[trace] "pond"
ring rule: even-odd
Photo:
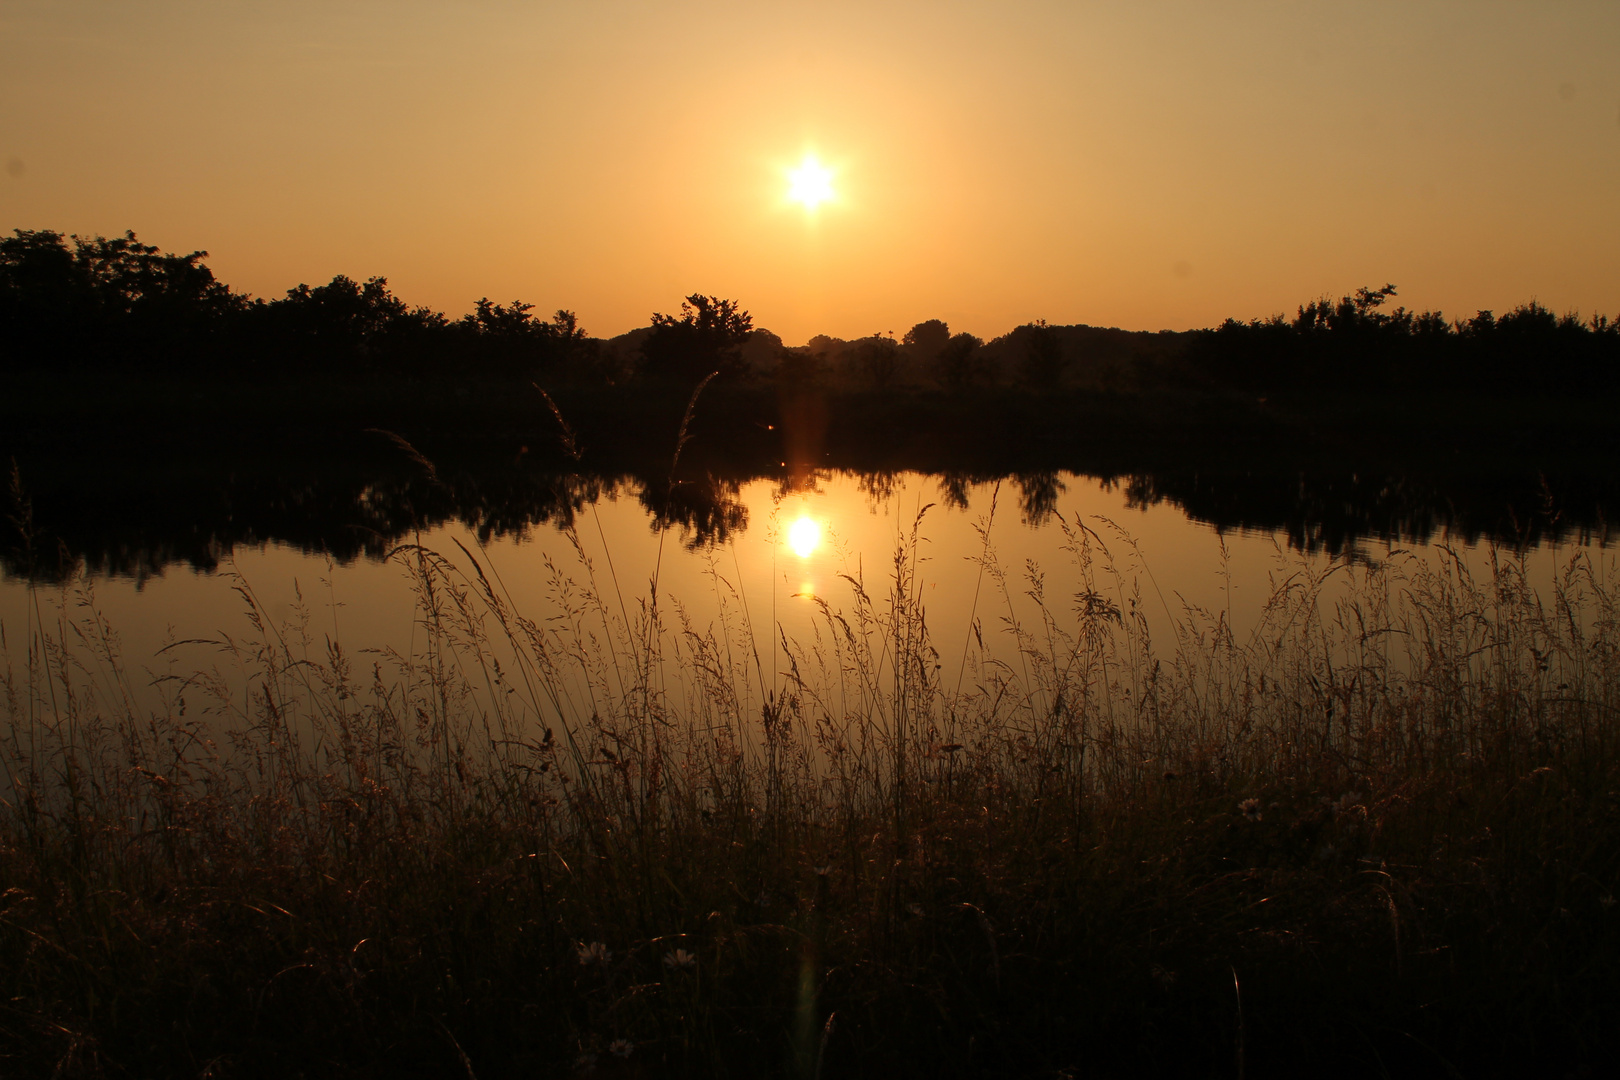
[[[116,522],[53,580],[11,572],[0,585],[0,625],[11,664],[19,665],[39,626],[58,640],[75,641],[71,623],[103,629],[138,694],[160,675],[222,669],[228,683],[242,643],[264,633],[319,655],[333,642],[370,663],[419,650],[423,639],[422,571],[430,555],[461,588],[498,596],[505,611],[544,627],[566,622],[608,651],[652,612],[669,633],[713,637],[764,698],[774,697],[793,662],[792,649],[813,650],[869,596],[877,613],[898,584],[925,622],[940,688],[950,691],[983,670],[965,665],[970,651],[1016,664],[1023,642],[1074,629],[1077,597],[1089,595],[1140,625],[1161,650],[1173,649],[1178,631],[1254,634],[1268,605],[1291,583],[1328,577],[1322,596],[1331,602],[1336,570],[1451,560],[1483,582],[1516,545],[1426,519],[1373,537],[1341,535],[1330,545],[1309,522],[1266,528],[1198,519],[1174,499],[1155,496],[1153,478],[1122,480],[1065,472],[977,480],[912,472],[879,473],[800,469],[773,476],[658,486],[631,478],[566,479],[501,505],[497,496],[436,519],[396,488],[360,484],[348,498],[265,498],[259,506],[237,504],[237,519],[308,521],[274,539],[191,531],[189,556],[136,530],[120,539]],[[1602,533],[1589,530],[1549,531],[1519,549],[1529,581],[1550,586],[1575,551],[1610,559]],[[403,526],[397,508],[408,503],[420,520]]]

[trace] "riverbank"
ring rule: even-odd
[[[969,396],[915,391],[880,394],[722,384],[708,387],[695,407],[678,474],[684,498],[723,500],[727,486],[766,476],[790,487],[828,469],[879,475],[911,470],[936,473],[948,484],[1073,472],[1122,484],[1147,503],[1165,499],[1218,528],[1280,531],[1296,546],[1340,551],[1364,538],[1422,541],[1435,533],[1518,544],[1555,536],[1601,537],[1620,513],[1620,417],[1600,399],[1257,399],[1187,392],[1035,395],[1008,388]],[[558,418],[532,384],[449,381],[438,384],[302,379],[181,384],[109,377],[80,384],[24,379],[0,403],[0,457],[17,462],[19,484],[40,534],[35,553],[122,572],[153,571],[174,560],[205,567],[238,544],[277,540],[347,558],[384,551],[408,531],[456,518],[506,530],[555,519],[598,490],[661,498],[670,481],[671,453],[691,388],[554,386],[553,401],[575,437],[576,460],[564,450]],[[393,435],[435,464],[430,477]],[[575,474],[591,478],[584,489],[570,486]]]

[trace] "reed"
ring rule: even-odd
[[[631,596],[586,554],[587,511],[566,524],[576,562],[551,565],[544,611],[519,612],[485,550],[405,544],[392,553],[416,598],[411,647],[367,652],[317,634],[311,610],[277,625],[244,580],[241,636],[173,645],[156,672],[129,668],[87,579],[33,593],[28,626],[5,628],[5,802],[0,814],[0,1036],[8,1073],[21,1076],[556,1075],[1073,1075],[1121,1071],[1431,1073],[1519,1062],[1544,1072],[1593,1064],[1615,1049],[1620,865],[1620,635],[1613,562],[1601,548],[1568,550],[1551,581],[1534,582],[1525,552],[1497,551],[1484,577],[1448,549],[1372,562],[1308,559],[1279,579],[1254,631],[1240,636],[1221,614],[1184,607],[1167,639],[1151,633],[1141,561],[1123,529],[1059,516],[1080,588],[1051,598],[1038,567],[1005,568],[985,535],[974,624],[936,638],[917,577],[920,513],[882,581],[853,576],[804,641],[759,628],[717,559],[710,566],[718,616],[703,624],[673,596]],[[202,647],[215,661],[187,668],[177,657]]]

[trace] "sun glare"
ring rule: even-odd
[[[835,196],[832,186],[832,171],[823,165],[812,155],[807,155],[797,167],[788,171],[789,187],[788,200],[799,203],[812,212],[822,203],[832,200]]]
[[[821,530],[818,523],[807,517],[801,517],[790,526],[788,537],[789,546],[799,557],[806,558],[813,553],[820,544]]]

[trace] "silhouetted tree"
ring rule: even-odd
[[[959,333],[950,338],[935,358],[934,375],[938,382],[947,389],[959,392],[983,380],[985,374],[979,354],[984,345],[983,339],[967,333]]]
[[[543,321],[532,315],[533,305],[515,300],[508,305],[493,304],[487,297],[476,301],[474,312],[465,316],[453,326],[479,367],[514,376],[559,375],[566,377],[592,377],[596,374],[594,361],[600,350],[590,348],[586,334],[578,325],[577,317],[572,311],[558,310],[549,321]]]
[[[430,308],[413,308],[389,290],[387,277],[372,277],[362,284],[341,274],[323,285],[298,285],[279,300],[254,305],[253,318],[262,330],[261,346],[273,349],[275,363],[296,367],[311,363],[332,364],[382,371],[397,371],[401,364],[427,360],[430,346],[443,339],[450,320]]]
[[[123,363],[138,359],[147,368],[173,368],[184,362],[254,362],[294,371],[311,366],[392,374],[400,371],[462,373],[470,367],[531,377],[541,372],[594,376],[598,350],[568,311],[559,311],[549,322],[536,319],[527,303],[496,304],[481,298],[474,313],[454,323],[437,311],[408,305],[390,292],[385,278],[375,277],[361,283],[341,274],[322,286],[300,285],[273,301],[252,301],[217,281],[203,261],[208,253],[167,254],[129,234],[118,238],[65,236],[53,231],[18,230],[0,244],[0,369],[68,362]]]
[[[874,389],[885,390],[893,383],[899,367],[898,346],[891,336],[876,334],[856,343],[852,350],[851,363],[860,380]]]
[[[682,302],[680,316],[653,313],[651,324],[651,333],[642,346],[643,370],[650,377],[695,381],[716,370],[724,377],[739,377],[744,369],[740,351],[752,330],[752,317],[735,301],[693,293]]]
[[[944,320],[930,319],[913,326],[902,338],[902,345],[909,349],[922,366],[928,366],[945,346],[951,337],[948,325]]]
[[[136,357],[174,361],[204,348],[247,301],[218,281],[203,261],[208,253],[166,254],[154,246],[140,243],[132,231],[117,239],[66,237],[52,230],[18,230],[0,241],[0,339],[6,342],[7,367],[74,360],[121,361]]]
[[[1021,337],[1020,373],[1025,383],[1034,388],[1045,390],[1055,388],[1061,381],[1065,367],[1063,343],[1056,328],[1049,326],[1044,319],[1018,328],[1014,332],[1014,337]]]
[[[1324,297],[1302,306],[1292,321],[1280,316],[1244,323],[1229,319],[1216,330],[1201,332],[1190,356],[1195,369],[1219,384],[1256,393],[1418,390],[1467,394],[1564,394],[1611,388],[1620,382],[1620,338],[1607,318],[1596,316],[1586,322],[1572,314],[1557,316],[1534,301],[1499,318],[1489,309],[1450,324],[1441,313],[1383,309],[1397,288],[1387,285],[1378,289],[1362,288],[1333,302]]]
[[[519,339],[529,336],[541,323],[532,315],[533,305],[517,300],[505,306],[493,302],[483,296],[475,304],[474,312],[463,317],[460,324],[484,336],[501,339]]]
[[[824,355],[805,348],[784,349],[773,374],[777,382],[783,388],[800,388],[824,385],[830,374],[830,367]]]

